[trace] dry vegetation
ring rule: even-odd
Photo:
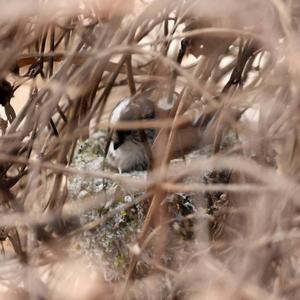
[[[299,42],[300,6],[297,0],[152,0],[82,0],[62,1],[46,0],[0,1],[0,68],[1,72],[0,95],[1,113],[0,160],[1,242],[0,287],[1,299],[219,299],[300,299],[299,227],[300,133],[300,75]],[[152,165],[146,177],[125,176],[100,166],[96,171],[78,169],[72,165],[77,143],[98,130],[108,130],[107,114],[123,96],[142,94],[150,91],[154,102],[164,97],[169,100],[177,93],[179,101],[164,119],[118,123],[114,128],[157,128],[159,133],[152,147]],[[114,281],[106,281],[101,271],[101,261],[96,261],[97,271],[90,271],[86,257],[74,246],[82,233],[104,225],[111,217],[139,203],[147,210],[136,240],[129,245],[130,260],[124,262],[127,272]],[[117,208],[113,206],[98,218],[82,226],[72,226],[69,221],[94,208],[101,209],[108,201],[105,192],[73,202],[68,198],[68,183],[71,176],[105,179],[133,193],[139,190],[139,196]],[[181,194],[192,194],[202,203],[195,212],[178,216],[166,203],[166,199]],[[193,224],[190,238],[177,238],[168,226],[175,220]],[[213,146],[204,154],[185,159],[191,148],[200,150],[209,145]],[[179,146],[177,137],[181,134],[185,141]],[[140,269],[144,258],[149,267]],[[194,129],[193,134],[186,134],[185,128]],[[233,142],[225,143],[228,136],[233,137]],[[179,154],[176,165],[171,160]],[[165,260],[167,252],[171,259]]]

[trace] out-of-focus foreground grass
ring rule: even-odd
[[[1,299],[268,299],[300,299],[299,229],[300,131],[300,76],[299,41],[300,7],[297,0],[212,0],[124,0],[67,0],[13,0],[0,2],[0,193],[1,213],[0,222],[2,250],[0,268],[0,287]],[[93,170],[78,169],[72,164],[77,144],[99,130],[105,132],[108,128],[108,114],[122,97],[149,92],[153,102],[158,103],[163,98],[170,100],[175,93],[178,101],[165,119],[114,124],[114,129],[155,128],[159,132],[152,146],[153,164],[146,176],[123,175],[103,167]],[[128,270],[115,281],[107,281],[101,270],[101,257],[93,262],[98,268],[90,268],[91,261],[74,246],[82,233],[106,224],[108,219],[138,203],[145,209],[145,217],[136,233],[136,240],[128,246],[129,258],[122,262]],[[111,182],[135,196],[120,209],[106,204],[119,200],[103,189],[102,193],[76,201],[70,201],[68,185],[72,176],[101,179]],[[197,211],[179,216],[170,212],[169,199],[174,196],[192,195],[199,203]],[[192,236],[187,239],[174,237],[170,225],[175,221],[193,223]],[[106,214],[84,225],[71,225],[70,220],[79,219],[86,212],[104,207]],[[198,135],[185,135],[185,143],[198,151],[191,160],[184,157],[190,152],[185,144],[178,146],[177,135],[184,128],[196,128]],[[172,161],[176,149],[182,149],[175,165]],[[149,266],[143,270],[143,260]],[[201,152],[208,145],[210,151]]]

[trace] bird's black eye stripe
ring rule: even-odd
[[[120,130],[116,131],[116,139],[113,144],[114,148],[114,150],[116,150],[124,143],[127,136],[131,135],[131,131],[129,130],[124,131]]]
[[[121,129],[120,134],[120,136],[121,134],[124,139],[128,136],[132,134],[132,131],[130,130],[124,130],[122,131]]]

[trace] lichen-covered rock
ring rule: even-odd
[[[80,176],[73,176],[69,181],[68,187],[71,200],[74,201],[90,196],[95,196],[105,190],[107,200],[104,205],[97,209],[90,210],[82,214],[78,220],[81,226],[105,216],[110,212],[116,211],[105,223],[83,233],[78,247],[84,253],[91,258],[91,265],[97,268],[97,266],[105,269],[105,275],[108,280],[118,279],[125,272],[129,259],[129,244],[135,242],[145,216],[145,211],[142,204],[133,204],[130,208],[122,210],[122,207],[131,203],[136,199],[141,196],[141,193],[134,193],[127,191],[119,185],[109,180],[89,178],[84,178]],[[84,170],[95,171],[103,169],[103,151],[102,149],[105,138],[105,134],[100,131],[86,140],[78,143],[75,155],[73,161],[73,167]],[[135,172],[129,176],[145,176],[145,172]],[[123,175],[128,177],[128,174]]]
[[[106,280],[116,280],[124,276],[128,269],[130,258],[130,249],[136,242],[145,218],[149,203],[145,201],[136,201],[143,197],[144,192],[133,192],[126,190],[126,187],[106,179],[84,178],[80,176],[74,176],[69,181],[69,194],[72,201],[99,194],[103,198],[105,190],[105,202],[98,208],[87,211],[80,216],[79,221],[81,226],[85,225],[101,218],[107,218],[103,224],[95,226],[90,230],[84,231],[78,248],[89,257],[93,268],[104,268]],[[208,196],[201,193],[175,193],[169,195],[162,203],[169,218],[168,227],[168,248],[162,260],[167,266],[178,265],[173,259],[189,242],[194,241],[195,221],[193,214],[201,212],[210,213],[211,207]],[[92,171],[103,170],[103,146],[105,142],[105,133],[98,132],[85,141],[79,142],[76,151],[73,161],[73,166],[80,169]],[[143,251],[143,255],[137,265],[137,276],[145,275],[152,267],[144,261],[151,260],[152,252],[151,245],[147,251]],[[211,154],[211,145],[187,156],[187,161]],[[195,180],[199,182],[210,183],[211,176],[205,176],[202,172],[197,179],[186,179],[186,181]],[[123,176],[140,177],[146,177],[146,172],[122,173]],[[174,160],[171,164],[176,164],[179,160]],[[204,225],[204,230],[208,231],[208,227]],[[185,259],[183,255],[180,259]],[[215,195],[215,193],[208,194]]]

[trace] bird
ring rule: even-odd
[[[142,93],[134,96],[125,97],[113,109],[109,117],[109,121],[110,127],[106,154],[106,163],[113,168],[118,170],[120,173],[147,170],[151,166],[153,154],[161,156],[165,148],[159,147],[154,143],[160,129],[148,128],[142,129],[112,129],[119,122],[128,121],[151,120],[161,120],[167,117],[171,117],[171,112],[174,107],[178,107],[180,97],[175,93],[171,104],[168,100],[168,97],[163,97],[158,101],[153,101],[153,94],[149,93]],[[182,157],[204,146],[213,144],[214,143],[217,130],[223,130],[229,126],[233,122],[240,118],[244,110],[221,106],[213,108],[208,105],[207,107],[201,102],[194,101],[181,115],[181,122],[176,128],[169,154],[170,159]],[[220,121],[221,110],[222,112],[222,120]]]

